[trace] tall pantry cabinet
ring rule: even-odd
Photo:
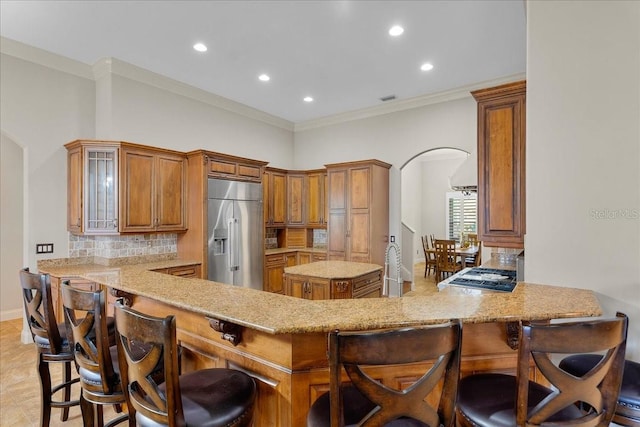
[[[329,216],[327,231],[328,259],[370,263],[384,265],[384,255],[388,240],[389,218],[389,169],[391,165],[377,160],[361,161],[326,165],[328,178],[328,189],[327,193]]]

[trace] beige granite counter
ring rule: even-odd
[[[287,274],[291,274],[330,279],[346,279],[356,277],[383,269],[380,265],[374,264],[343,261],[319,261],[301,265],[288,267],[283,270]]]
[[[596,316],[601,315],[601,309],[595,294],[588,290],[521,282],[512,293],[493,293],[467,294],[457,289],[447,289],[434,295],[396,298],[374,298],[342,300],[306,300],[198,279],[185,279],[148,270],[190,264],[184,260],[168,260],[149,263],[116,267],[92,264],[48,266],[40,267],[42,271],[58,277],[78,276],[123,291],[155,300],[210,317],[228,321],[271,334],[288,334],[330,331],[334,329],[358,330],[441,323],[452,318],[459,318],[468,323],[475,323]]]

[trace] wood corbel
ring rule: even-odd
[[[221,338],[230,342],[236,347],[242,340],[242,327],[234,323],[222,320],[211,318],[206,318],[209,322],[210,327],[214,330],[221,333]]]
[[[123,304],[128,307],[131,307],[133,303],[133,294],[128,293],[124,291],[113,288],[110,288],[110,294],[118,299],[122,299]]]

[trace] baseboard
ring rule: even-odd
[[[12,320],[20,318],[22,318],[25,312],[21,309],[15,309],[13,310],[7,310],[0,312],[0,321]]]

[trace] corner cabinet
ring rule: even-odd
[[[186,156],[180,152],[117,141],[77,140],[67,144],[68,187],[67,228],[71,233],[87,235],[162,232],[180,232],[186,230]]]
[[[306,179],[306,211],[307,225],[315,227],[326,227],[328,216],[326,198],[327,180],[327,174],[326,170],[316,170],[312,171],[308,171]]]
[[[485,246],[497,247],[524,248],[524,235],[526,231],[525,208],[525,172],[526,84],[525,80],[496,87],[471,92],[478,105],[478,237]]]
[[[328,259],[369,263],[384,265],[384,254],[388,241],[389,219],[389,169],[391,165],[377,160],[362,161],[327,165],[328,181],[327,195],[329,212],[327,230]]]

